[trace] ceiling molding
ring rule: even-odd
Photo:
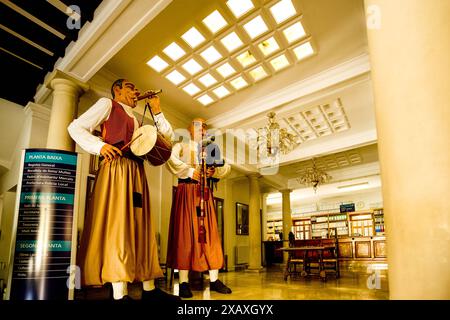
[[[206,120],[212,127],[219,128],[227,128],[235,123],[251,117],[256,114],[262,113],[290,102],[305,96],[330,87],[364,74],[370,72],[370,63],[368,54],[363,54],[317,74],[312,77],[302,80],[282,89],[260,98],[256,99],[244,106],[241,105],[228,112]]]
[[[169,4],[173,0],[155,0],[151,1],[145,0],[119,0],[115,1],[103,1],[101,5],[97,8],[95,18],[92,23],[85,25],[80,31],[80,35],[78,41],[70,44],[67,49],[65,57],[56,62],[55,68],[65,72],[83,82],[89,81],[92,76],[109,61],[114,54],[115,54],[145,26]],[[44,86],[40,86],[34,98],[38,104],[45,100],[51,91]],[[119,30],[126,30],[126,32],[119,32]],[[110,49],[105,51],[105,47]]]

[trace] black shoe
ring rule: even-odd
[[[141,300],[152,301],[165,301],[170,302],[181,301],[181,299],[177,296],[167,293],[162,290],[158,288],[155,288],[155,289],[148,291],[143,290]]]
[[[179,297],[185,298],[189,298],[193,297],[193,295],[190,289],[189,283],[185,282],[184,282],[179,285]]]
[[[231,289],[224,284],[219,280],[214,281],[216,282],[210,282],[210,290],[215,291],[219,293],[225,294],[229,294],[232,293]]]

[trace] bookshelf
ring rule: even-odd
[[[313,238],[324,238],[333,237],[336,230],[338,236],[348,236],[349,232],[348,223],[348,218],[347,213],[328,213],[311,217],[312,235]]]
[[[383,235],[385,234],[384,215],[383,209],[374,209],[373,212],[374,223],[375,233],[377,235]]]
[[[374,235],[374,221],[372,212],[367,212],[363,213],[354,213],[349,215],[349,219],[351,228],[351,232],[350,236],[361,236],[365,237]]]
[[[293,227],[292,225],[293,232],[295,236],[295,239],[302,240],[312,239],[311,238],[311,219],[307,218],[303,219],[293,220]]]
[[[277,219],[273,220],[268,220],[267,223],[267,229],[266,231],[268,240],[280,240],[279,234],[282,232],[283,228],[282,223],[282,219]]]

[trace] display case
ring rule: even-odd
[[[329,213],[325,214],[322,214],[311,217],[312,238],[323,238],[334,237],[336,231],[338,236],[348,236],[349,232],[348,223],[348,218],[347,213]]]
[[[373,217],[372,212],[366,212],[364,213],[354,213],[349,215],[350,226],[351,228],[351,232],[350,236],[359,237],[368,237],[374,235],[374,221]]]
[[[295,236],[295,239],[300,240],[304,240],[311,239],[311,220],[308,218],[304,219],[293,220],[293,223],[292,230]]]
[[[373,214],[375,233],[377,235],[384,235],[385,233],[384,218],[384,214],[383,209],[375,209],[373,210]]]
[[[280,240],[280,233],[282,233],[283,228],[281,219],[278,219],[274,220],[268,220],[267,223],[267,231],[266,229],[267,236],[267,240],[271,241],[276,240]]]

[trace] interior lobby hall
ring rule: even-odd
[[[224,177],[208,179],[211,191],[194,193],[202,200],[212,198],[220,252],[218,273],[189,270],[188,279],[193,296],[182,300],[450,300],[450,290],[450,44],[450,0],[53,0],[44,1],[0,0],[0,66],[4,73],[0,96],[0,300],[97,300],[118,299],[111,283],[81,286],[80,272],[95,273],[95,268],[79,269],[83,235],[102,232],[87,227],[91,212],[102,215],[90,206],[106,161],[93,148],[75,143],[67,127],[99,101],[110,101],[115,93],[113,83],[121,78],[120,89],[139,90],[132,109],[111,101],[111,109],[132,113],[140,125],[151,127],[144,153],[140,154],[133,147],[140,136],[128,137],[131,152],[124,157],[141,161],[150,199],[140,196],[145,191],[129,192],[134,208],[150,207],[151,221],[137,220],[131,229],[151,229],[150,253],[157,255],[162,273],[153,281],[157,289],[178,296],[188,295],[181,284],[186,274],[174,267],[173,253],[184,250],[173,240],[186,230],[175,229],[174,207],[182,186],[202,189],[193,175],[199,165],[183,177],[170,161],[177,151],[181,157],[204,160],[206,156],[174,147],[183,142],[194,119],[204,119],[208,129],[196,147],[206,149],[212,145],[215,173],[230,167]],[[149,99],[158,95],[163,115],[175,133],[168,146],[161,136],[161,114],[148,112]],[[131,280],[126,296],[140,301],[150,284]],[[106,128],[99,123],[89,128],[93,144],[108,138]],[[199,201],[193,219],[200,221],[191,232],[201,238],[205,208]],[[208,232],[206,239],[190,243],[206,255],[213,241]],[[213,286],[217,279],[233,291],[229,294]],[[108,246],[121,246],[125,241],[119,235]],[[136,258],[125,249],[120,258],[127,261]],[[142,242],[136,231],[136,245]],[[108,257],[99,249],[98,256]],[[58,167],[57,161],[68,161]]]

